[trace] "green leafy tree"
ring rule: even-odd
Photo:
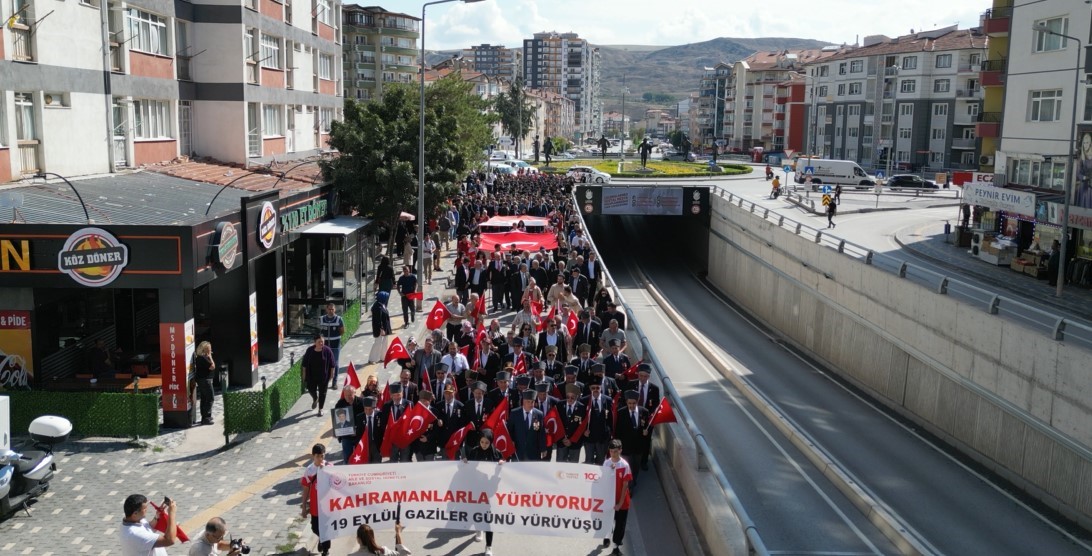
[[[572,148],[572,143],[566,138],[558,136],[559,137],[552,137],[551,140],[554,146],[554,152],[559,153],[567,151]]]
[[[673,130],[668,135],[668,140],[675,149],[681,149],[683,144],[684,134],[681,130]]]
[[[381,99],[365,103],[346,100],[343,121],[332,122],[329,144],[340,152],[340,156],[321,163],[324,177],[336,188],[343,205],[388,226],[392,240],[401,211],[416,214],[418,185],[419,95],[416,88],[407,84],[393,84],[386,88]],[[491,141],[490,126],[495,116],[487,112],[488,103],[473,93],[474,86],[454,74],[434,82],[425,91],[425,207],[427,216],[457,189],[456,183],[481,157],[483,151]]]
[[[525,89],[521,79],[516,79],[510,86],[508,90],[497,95],[493,102],[493,108],[505,133],[518,144],[522,144],[522,140],[532,131],[535,106],[526,100]]]

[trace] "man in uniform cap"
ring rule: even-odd
[[[490,415],[494,408],[493,404],[486,396],[487,386],[484,382],[478,381],[472,385],[472,394],[464,406],[464,420],[474,423],[474,430],[469,432],[464,442],[467,446],[474,446],[477,441],[485,419]]]
[[[534,407],[535,394],[534,390],[525,390],[521,396],[521,406],[510,411],[508,421],[508,428],[515,446],[517,459],[524,462],[544,460],[547,454],[547,443],[544,424],[544,414]]]
[[[424,433],[415,441],[411,444],[409,448],[416,458],[417,462],[429,461],[433,461],[436,456],[439,428],[439,423],[435,421],[428,425]],[[432,391],[424,390],[419,393],[418,403],[423,405],[435,413],[433,408],[434,396]]]
[[[494,408],[504,400],[508,400],[508,407],[512,408],[518,405],[518,403],[514,403],[517,398],[515,396],[515,389],[511,388],[510,383],[510,373],[507,371],[502,371],[497,374],[496,382],[497,387],[489,391],[488,398]]]
[[[382,409],[381,418],[384,425],[384,434],[388,433],[388,428],[406,413],[405,412],[413,405],[403,397],[403,385],[399,382],[389,384],[390,398],[384,405]],[[406,462],[410,461],[412,454],[409,449],[403,449],[392,445],[389,462],[391,463]]]
[[[519,360],[522,358],[524,362],[523,369],[528,372],[536,362],[534,355],[528,352],[524,351],[525,345],[525,339],[516,337],[510,343],[510,352],[502,358],[502,364],[512,363],[513,367],[517,369]]]
[[[640,446],[644,438],[650,433],[647,429],[650,417],[648,410],[638,405],[639,393],[633,390],[628,390],[624,395],[626,401],[625,406],[619,408],[615,421],[615,428],[613,438],[621,440],[623,448],[623,457],[630,462],[635,462],[639,460],[641,450]],[[632,467],[634,477],[630,490],[636,486],[638,473],[637,465]]]
[[[566,435],[557,445],[557,462],[578,463],[581,448],[583,444],[583,437],[577,439],[575,443],[569,440],[578,429],[583,421],[588,417],[585,405],[579,401],[581,389],[575,384],[570,383],[565,385],[565,401],[558,408]],[[575,377],[575,370],[572,375]]]
[[[601,326],[595,323],[591,320],[589,310],[584,310],[579,313],[577,326],[572,339],[573,343],[582,347],[587,346],[590,352],[593,345],[598,349],[601,330]]]
[[[430,384],[430,390],[435,393],[442,393],[444,388],[445,384],[451,383],[451,379],[447,376],[449,368],[447,364],[443,363],[437,363],[432,370],[432,380]]]
[[[606,376],[613,378],[617,376],[622,375],[630,368],[630,362],[627,356],[621,352],[621,343],[617,340],[609,340],[608,345],[609,353],[605,353],[600,357],[600,362],[604,364]]]
[[[638,405],[648,411],[651,416],[658,408],[661,399],[659,387],[650,381],[651,367],[648,363],[640,363],[638,367],[638,379],[630,387],[638,393]],[[651,434],[643,436],[643,443],[640,447],[641,461],[640,459],[640,470],[647,470],[651,449]],[[637,462],[633,462],[635,467]]]
[[[590,394],[582,401],[589,411],[589,422],[585,431],[584,446],[585,456],[584,463],[602,465],[603,460],[606,456],[606,445],[612,437],[612,431],[613,419],[612,414],[613,400],[601,392],[601,384],[593,383],[589,385]]]
[[[545,358],[549,349],[554,349],[555,355],[560,351],[560,357],[564,359],[566,350],[566,344],[568,340],[566,333],[559,329],[556,316],[548,321],[545,330],[539,333],[537,344],[537,356],[541,358]]]
[[[591,346],[585,343],[578,346],[578,357],[572,360],[569,364],[578,368],[577,380],[583,383],[589,382],[592,376],[591,367],[595,362],[591,355]]]
[[[455,396],[456,390],[453,384],[448,383],[444,386],[441,399],[434,403],[433,412],[437,416],[439,432],[437,436],[437,444],[440,449],[440,457],[443,458],[446,454],[444,448],[452,435],[466,424],[466,420],[463,414],[463,405]]]
[[[536,394],[535,398],[534,407],[542,411],[544,415],[548,414],[550,409],[562,401],[551,395],[552,384],[545,382],[539,382],[534,384],[534,390]]]
[[[589,385],[594,384],[600,385],[602,394],[612,399],[622,390],[616,381],[610,377],[605,375],[605,365],[601,363],[596,363],[591,366],[593,376],[590,380]]]
[[[552,381],[560,381],[564,366],[564,359],[558,356],[558,350],[557,346],[547,346],[545,350],[545,357],[539,361],[538,367],[542,369],[545,377],[549,377]]]
[[[363,397],[363,404],[364,410],[362,435],[366,435],[367,439],[366,443],[368,447],[368,463],[381,463],[382,459],[381,454],[381,447],[384,430],[384,424],[381,418],[381,413],[377,409],[377,399],[372,396]]]
[[[515,380],[516,390],[517,396],[520,396],[530,388],[531,384],[531,379],[530,375],[525,374],[518,376]]]
[[[581,397],[582,397],[585,390],[585,383],[578,381],[578,368],[575,366],[569,365],[564,368],[564,374],[562,383],[559,387],[564,389],[570,385],[574,385],[580,389]]]

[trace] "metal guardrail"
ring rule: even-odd
[[[1056,341],[1070,341],[1092,350],[1092,326],[1082,322],[1067,318],[946,274],[942,274],[910,262],[905,259],[882,253],[828,234],[825,229],[816,228],[792,219],[721,189],[717,188],[715,193],[730,203],[799,236],[812,238],[816,244],[825,246],[836,252],[930,289],[939,295],[946,295],[980,307],[990,314],[1008,318],[1025,325]]]
[[[615,302],[622,306],[627,316],[627,327],[636,331],[641,345],[643,358],[659,369],[664,396],[668,398],[677,416],[690,435],[697,449],[698,461],[698,470],[711,472],[728,499],[730,508],[740,521],[749,545],[750,552],[757,556],[768,556],[769,552],[765,545],[757,528],[735,493],[725,474],[716,460],[710,456],[712,449],[692,418],[681,396],[666,372],[667,368],[653,350],[647,336],[613,278],[605,260],[590,234],[585,234],[600,262],[605,282],[609,284]],[[588,229],[582,213],[577,211],[582,228]],[[574,206],[580,207],[573,193]]]

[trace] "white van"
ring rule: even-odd
[[[817,191],[820,185],[835,185],[852,186],[858,188],[871,188],[875,186],[876,180],[874,176],[869,176],[855,161],[809,158],[799,158],[796,162],[794,181],[799,184],[806,184],[808,176],[806,169],[811,167],[812,171],[810,184],[813,191]]]

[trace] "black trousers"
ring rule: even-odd
[[[213,380],[210,378],[197,381],[198,394],[200,398],[200,411],[202,420],[211,420],[214,393]]]
[[[311,530],[317,537],[319,534],[319,525],[318,516],[312,514],[311,519]],[[331,546],[331,541],[323,541],[318,544],[318,550],[324,555],[328,554]],[[617,516],[616,518],[616,524],[617,522]]]
[[[619,510],[615,512],[613,533],[612,534],[612,540],[616,546],[621,546],[622,545],[625,534],[628,515],[628,509],[624,510]]]
[[[403,319],[405,325],[415,321],[415,309],[413,300],[411,300],[404,294],[400,296]]]
[[[327,383],[324,379],[320,382],[311,381],[309,380],[307,384],[308,391],[314,402],[317,399],[319,409],[323,409],[325,403],[327,391]]]

